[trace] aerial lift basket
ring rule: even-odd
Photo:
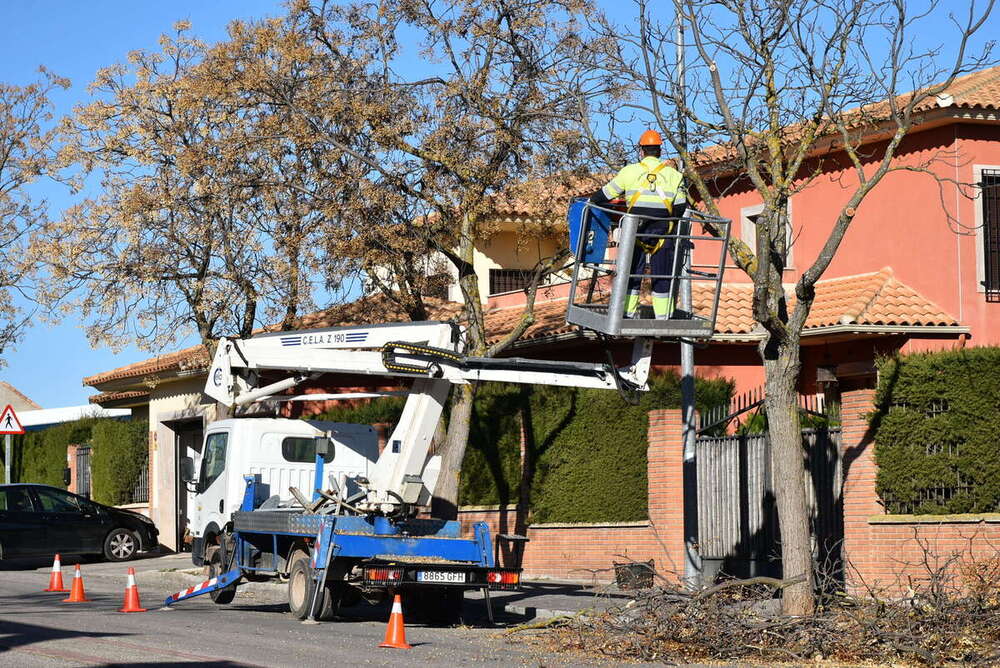
[[[689,209],[683,218],[671,218],[667,234],[653,234],[642,231],[644,222],[651,218],[596,205],[583,198],[571,202],[568,217],[571,247],[577,260],[574,266],[566,318],[568,323],[611,336],[704,339],[710,338],[714,332],[732,221]],[[669,319],[656,320],[650,305],[641,305],[637,318],[625,318],[624,309],[631,269],[631,259],[637,243],[654,244],[660,239],[675,241],[669,275],[645,274],[645,278],[670,278],[674,302],[678,306]],[[678,300],[685,283],[691,283],[693,304],[685,308]]]

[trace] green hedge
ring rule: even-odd
[[[40,483],[65,488],[63,473],[67,465],[67,445],[89,443],[92,428],[97,420],[90,418],[80,420],[55,426],[39,431],[29,432],[22,436],[13,437],[15,455],[12,465],[12,478],[18,482]]]
[[[516,504],[520,496],[520,416],[525,407],[530,415],[534,447],[535,473],[529,496],[533,522],[586,522],[642,520],[647,516],[646,448],[649,410],[680,407],[680,381],[675,373],[652,378],[650,392],[643,394],[640,406],[627,405],[615,392],[539,386],[530,388],[513,384],[483,383],[477,388],[468,449],[463,464],[459,494],[460,505]],[[362,424],[396,423],[406,400],[399,398],[382,398],[362,404],[329,410],[313,419]],[[696,384],[697,406],[701,410],[728,402],[733,388],[730,382],[698,380]]]
[[[875,432],[875,454],[878,465],[877,489],[889,513],[941,514],[995,512],[1000,510],[1000,348],[983,348],[903,356],[881,360],[879,364],[879,383],[872,425]]]
[[[357,424],[396,423],[401,415],[406,399],[402,397],[388,397],[368,401],[352,406],[337,407],[316,416],[311,416],[307,419],[329,421]]]
[[[92,432],[91,469],[91,487],[94,500],[109,505],[132,503],[132,495],[142,470],[148,466],[148,456],[149,430],[147,421],[123,422],[111,420],[99,420],[94,424]]]
[[[588,522],[641,520],[647,517],[646,448],[649,410],[680,407],[680,382],[675,373],[652,378],[651,391],[643,395],[640,406],[627,405],[615,392],[571,388],[537,387],[527,390],[515,385],[485,384],[478,389],[468,450],[463,465],[460,492],[461,505],[515,504],[520,496],[520,415],[526,406],[531,419],[536,467],[530,493],[531,520],[535,522]],[[699,410],[727,402],[733,386],[725,381],[697,381],[696,390]]]

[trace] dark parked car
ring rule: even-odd
[[[110,561],[121,561],[134,558],[138,552],[153,549],[158,543],[158,531],[151,520],[138,513],[106,506],[58,488],[39,484],[0,485],[0,559],[61,554],[87,554],[102,555]]]

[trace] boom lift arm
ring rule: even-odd
[[[650,339],[636,339],[630,366],[619,368],[606,364],[506,358],[465,357],[458,352],[460,330],[452,323],[420,322],[273,333],[246,339],[221,339],[209,373],[205,393],[230,408],[264,400],[323,373],[372,375],[414,379],[401,416],[369,478],[356,480],[366,496],[354,505],[361,510],[389,515],[409,515],[416,507],[429,503],[440,469],[440,458],[426,456],[451,385],[487,381],[604,389],[646,390],[652,346]],[[263,385],[265,377],[276,372],[291,372],[291,376]]]

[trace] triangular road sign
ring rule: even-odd
[[[17,417],[12,405],[8,404],[0,415],[0,435],[15,434],[24,434],[25,432]]]

